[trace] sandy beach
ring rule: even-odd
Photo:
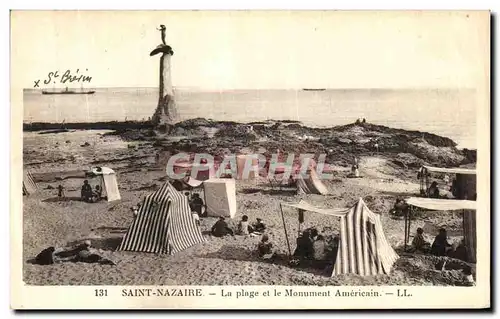
[[[463,285],[465,281],[461,270],[466,263],[453,258],[403,254],[404,220],[389,213],[398,197],[407,197],[419,194],[418,166],[425,163],[445,166],[474,165],[474,159],[469,153],[456,149],[451,140],[429,134],[423,139],[421,134],[372,126],[346,126],[329,129],[309,129],[297,124],[270,123],[256,124],[250,134],[239,129],[242,125],[207,122],[188,121],[176,126],[169,136],[135,131],[113,132],[94,130],[44,134],[24,132],[24,166],[31,171],[39,187],[39,191],[23,198],[23,222],[24,282],[31,285],[283,285]],[[172,256],[115,251],[133,218],[130,208],[140,202],[145,195],[155,190],[167,180],[165,170],[154,162],[157,151],[178,152],[188,150],[217,154],[227,150],[239,153],[245,148],[273,151],[279,143],[285,153],[287,149],[328,153],[327,161],[333,169],[334,179],[324,182],[329,191],[328,195],[301,195],[273,190],[267,181],[237,181],[237,216],[228,222],[234,229],[242,215],[248,215],[251,222],[261,217],[268,227],[267,234],[280,255],[287,256],[288,250],[279,203],[304,200],[320,207],[351,207],[362,197],[372,212],[380,214],[386,238],[400,256],[389,275],[362,277],[354,275],[329,276],[320,270],[291,268],[286,262],[266,263],[257,258],[255,251],[259,238],[242,236],[215,238],[208,234],[216,218],[202,218],[200,227],[207,241]],[[85,203],[78,200],[82,179],[70,177],[80,171],[87,170],[92,166],[108,166],[116,171],[122,199],[116,202]],[[89,238],[100,254],[114,261],[116,266],[79,263],[65,263],[43,266],[31,264],[30,259],[47,246],[63,246]],[[412,235],[417,227],[432,230],[445,226],[453,243],[461,239],[462,214],[450,212],[421,213],[412,223]],[[284,209],[285,221],[293,253],[298,229],[297,211]],[[306,215],[306,226],[338,228],[338,220],[310,213]],[[360,178],[348,178],[352,156],[360,158]],[[67,200],[58,201],[56,188],[61,183],[65,187]],[[444,259],[448,260],[446,271],[436,270],[435,264]],[[382,148],[378,153],[373,150],[373,137]],[[426,232],[427,240],[431,242],[436,233]],[[184,139],[173,139],[173,135],[184,136]],[[300,134],[309,134],[309,138],[303,139]],[[288,139],[288,143],[279,142]]]

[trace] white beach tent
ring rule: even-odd
[[[324,184],[319,177],[317,172],[316,172],[315,168],[310,168],[307,173],[308,176],[305,178],[299,175],[297,179],[297,189],[299,193],[324,195],[328,194],[328,189]]]
[[[32,174],[27,170],[23,170],[23,195],[29,195],[37,191],[38,187],[33,178]]]
[[[259,159],[257,154],[241,154],[236,156],[237,171],[237,175],[238,179],[255,179],[258,177],[259,167]]]
[[[476,201],[466,200],[438,199],[413,197],[406,199],[406,203],[412,207],[417,207],[432,211],[463,211],[463,230],[465,246],[467,247],[467,258],[469,262],[476,262],[477,239],[476,218]],[[409,214],[405,214],[405,248],[409,240],[411,229],[411,219],[412,209],[410,209]]]
[[[383,274],[388,274],[399,257],[386,239],[382,226],[380,215],[373,213],[360,197],[358,202],[351,208],[332,209],[324,209],[315,207],[302,200],[297,204],[282,203],[282,205],[292,207],[305,212],[312,212],[340,218],[340,238],[339,247],[333,271],[331,276],[342,274],[352,273],[364,276]]]
[[[102,189],[106,192],[107,200],[109,202],[119,200],[121,199],[120,193],[115,172],[111,169],[107,167],[95,167],[91,169],[91,173],[100,177],[103,185]]]
[[[208,216],[234,218],[237,209],[236,194],[236,184],[234,179],[230,178],[213,178],[203,182],[204,190],[205,202]]]

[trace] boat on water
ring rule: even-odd
[[[73,90],[69,90],[66,86],[66,89],[64,90],[54,91],[53,89],[52,91],[42,90],[42,94],[54,95],[55,94],[93,94],[96,92],[93,90],[78,90],[80,91]]]
[[[323,88],[305,88],[302,90],[307,91],[323,91],[327,89]]]

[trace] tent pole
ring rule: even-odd
[[[404,215],[405,217],[405,223],[404,227],[405,225],[404,238],[404,250],[406,253],[407,249],[407,229],[408,227],[407,222],[409,211],[410,210],[407,210]],[[410,208],[411,210],[411,205]]]
[[[409,211],[408,226],[408,233],[407,242],[409,241],[411,230],[411,220],[413,211],[413,207],[412,205]]]
[[[291,250],[289,240],[288,238],[286,226],[283,212],[281,202],[280,204],[280,208],[282,219],[283,222],[285,235],[287,243],[289,254],[289,258],[291,258]]]

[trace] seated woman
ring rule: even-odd
[[[297,239],[297,245],[296,249],[294,253],[294,256],[299,258],[302,260],[308,260],[313,259],[313,251],[314,253],[313,246],[313,242],[311,238],[310,231],[306,229]]]
[[[413,239],[412,242],[412,250],[416,252],[423,252],[425,253],[430,251],[430,243],[429,243],[425,240],[423,235],[424,231],[421,227],[417,228],[416,234]]]
[[[439,198],[439,189],[436,181],[433,181],[431,185],[428,190],[428,197],[433,198]]]
[[[274,255],[273,247],[271,242],[269,242],[269,238],[268,235],[264,234],[261,240],[258,245],[258,254],[260,258],[267,260],[271,259]]]
[[[448,242],[446,229],[442,228],[441,227],[438,234],[435,238],[431,248],[431,253],[436,256],[446,256],[447,250],[449,250],[450,249],[452,245]]]
[[[228,225],[225,221],[225,217],[219,217],[219,220],[212,226],[211,230],[211,234],[216,237],[224,237],[225,235],[229,235],[233,236],[234,235],[233,231]]]

